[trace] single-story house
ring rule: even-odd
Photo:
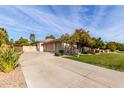
[[[61,42],[60,39],[45,39],[47,40],[35,42],[36,47],[37,51],[48,52],[53,52],[54,53],[60,51],[58,50],[63,50],[65,45],[65,43]]]
[[[78,53],[77,48],[76,46],[72,47],[74,48],[70,47],[70,45],[63,42],[59,39],[47,39],[43,41],[36,41],[36,42],[31,45],[33,46],[23,46],[22,48],[24,53],[25,52],[34,52],[35,51],[44,52],[59,53],[61,49],[62,51],[63,49],[64,54],[68,54],[66,55],[71,54],[77,54]]]
[[[26,52],[32,52],[30,51],[34,52],[32,51],[46,52],[57,53],[61,50],[64,50],[64,54],[68,54],[66,55],[71,54],[77,54],[81,51],[77,48],[77,45],[72,46],[74,47],[71,46],[70,48],[70,45],[63,42],[59,39],[47,39],[43,41],[38,41],[33,44],[33,46],[23,46],[23,51]],[[104,51],[106,50],[100,49],[92,49],[85,47],[84,46],[84,50],[87,51],[89,50],[101,52],[108,52],[108,50]]]

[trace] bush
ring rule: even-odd
[[[90,54],[95,54],[95,51],[94,50],[90,50]]]
[[[95,53],[100,53],[100,50],[95,50]]]
[[[124,49],[119,49],[119,51],[124,51]]]
[[[60,56],[60,53],[55,53],[55,56]]]
[[[88,54],[89,52],[88,51],[86,52],[86,51],[82,53],[84,54]]]
[[[88,51],[84,53],[86,54],[94,54],[96,53],[92,50],[88,50]]]
[[[0,49],[0,68],[3,72],[8,73],[14,69],[15,69],[15,68],[18,64],[18,62],[17,61],[20,55],[20,53],[15,51],[13,48],[8,48],[6,49]]]
[[[64,50],[59,50],[60,55],[63,55],[64,54]]]

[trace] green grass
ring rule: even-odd
[[[96,65],[99,66],[111,69],[120,71],[124,72],[124,53],[101,53],[103,54],[93,55],[81,55],[80,57],[74,56],[68,56],[64,58],[66,58],[79,61],[82,62],[83,62]]]

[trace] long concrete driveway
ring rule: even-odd
[[[23,53],[20,59],[19,60],[22,66],[23,73],[28,87],[31,88],[69,88],[79,88],[83,87],[87,88],[91,87],[93,88],[102,87],[100,88],[107,87],[124,87],[124,73],[115,71],[108,69],[95,66],[88,64],[75,61],[59,57],[56,57],[52,55],[54,54],[47,53],[29,52],[27,53]]]

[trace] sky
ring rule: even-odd
[[[89,31],[90,31],[91,36],[96,37],[100,37],[105,41],[111,41],[124,42],[124,6],[83,6],[53,6],[42,6],[44,5],[38,6],[0,6],[0,27],[4,27],[8,32],[9,34],[9,38],[12,38],[16,40],[20,38],[22,36],[25,38],[29,38],[30,33],[34,33],[36,35],[36,39],[38,40],[42,40],[48,35],[53,35],[57,37],[55,38],[59,38],[62,34],[67,33],[71,34],[72,33],[73,33],[75,29],[79,28],[83,28]]]

